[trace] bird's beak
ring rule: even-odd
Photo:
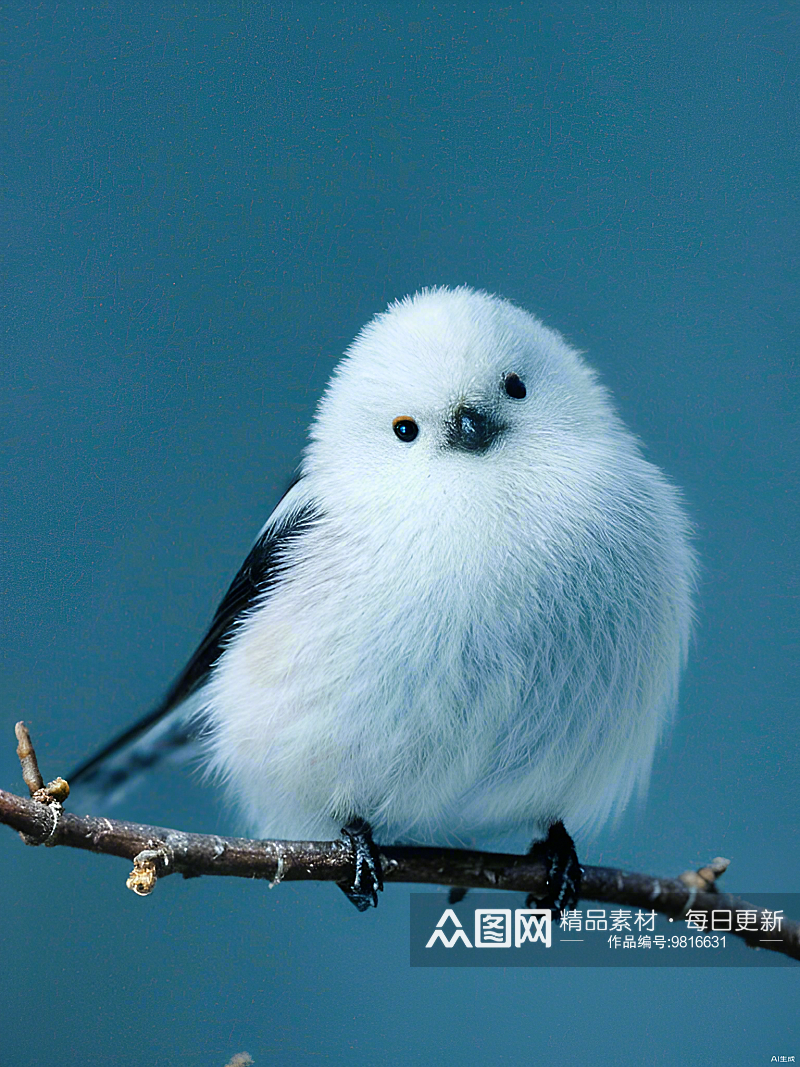
[[[457,406],[446,423],[446,441],[448,446],[457,450],[475,453],[485,453],[505,427],[493,414],[462,403]]]

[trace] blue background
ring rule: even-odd
[[[676,729],[658,751],[648,802],[580,847],[586,861],[672,875],[721,854],[733,860],[724,885],[733,892],[798,890],[798,364],[798,6],[767,3],[254,4],[14,4],[4,8],[3,144],[2,425],[9,439],[3,469],[3,650],[0,785],[20,789],[12,724],[29,720],[46,778],[62,773],[153,704],[184,661],[292,471],[316,400],[346,342],[387,301],[426,284],[473,284],[516,300],[586,350],[653,459],[684,487],[704,567],[697,626]],[[800,1051],[796,1022],[798,971],[411,971],[408,961],[408,888],[389,887],[377,912],[359,916],[332,886],[166,879],[146,901],[125,890],[121,861],[64,850],[27,849],[6,829],[0,835],[0,1063],[219,1064],[246,1048],[258,1063],[448,1063],[759,1064]],[[223,834],[237,828],[215,794],[185,774],[168,772],[111,814]]]

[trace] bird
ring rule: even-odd
[[[422,289],[393,303],[366,324],[339,361],[316,409],[297,476],[264,525],[193,656],[157,708],[80,766],[71,779],[107,796],[162,759],[195,746],[252,833],[264,838],[328,840],[344,832],[355,848],[356,880],[344,890],[360,911],[375,905],[382,884],[376,842],[509,849],[524,841],[547,868],[547,892],[536,901],[559,912],[579,900],[581,871],[572,834],[592,831],[623,810],[635,790],[645,793],[657,744],[673,716],[693,623],[697,570],[691,524],[680,492],[645,455],[592,366],[562,335],[507,299],[465,286]]]

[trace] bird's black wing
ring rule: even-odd
[[[311,502],[288,514],[284,521],[267,527],[257,540],[221,602],[206,634],[184,669],[156,708],[118,736],[97,753],[78,767],[69,777],[69,783],[90,785],[94,794],[108,795],[124,786],[129,780],[191,742],[195,731],[184,715],[174,714],[183,702],[200,688],[225,646],[237,623],[259,597],[273,587],[286,566],[283,556],[285,549],[308,531],[320,518],[319,508]]]

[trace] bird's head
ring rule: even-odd
[[[503,501],[514,493],[532,495],[553,465],[578,465],[591,442],[629,438],[612,409],[606,393],[582,358],[559,334],[505,300],[466,287],[426,289],[393,304],[364,327],[342,359],[317,409],[304,468],[341,500],[407,501],[409,507],[433,506],[445,501],[464,507],[478,499]]]

